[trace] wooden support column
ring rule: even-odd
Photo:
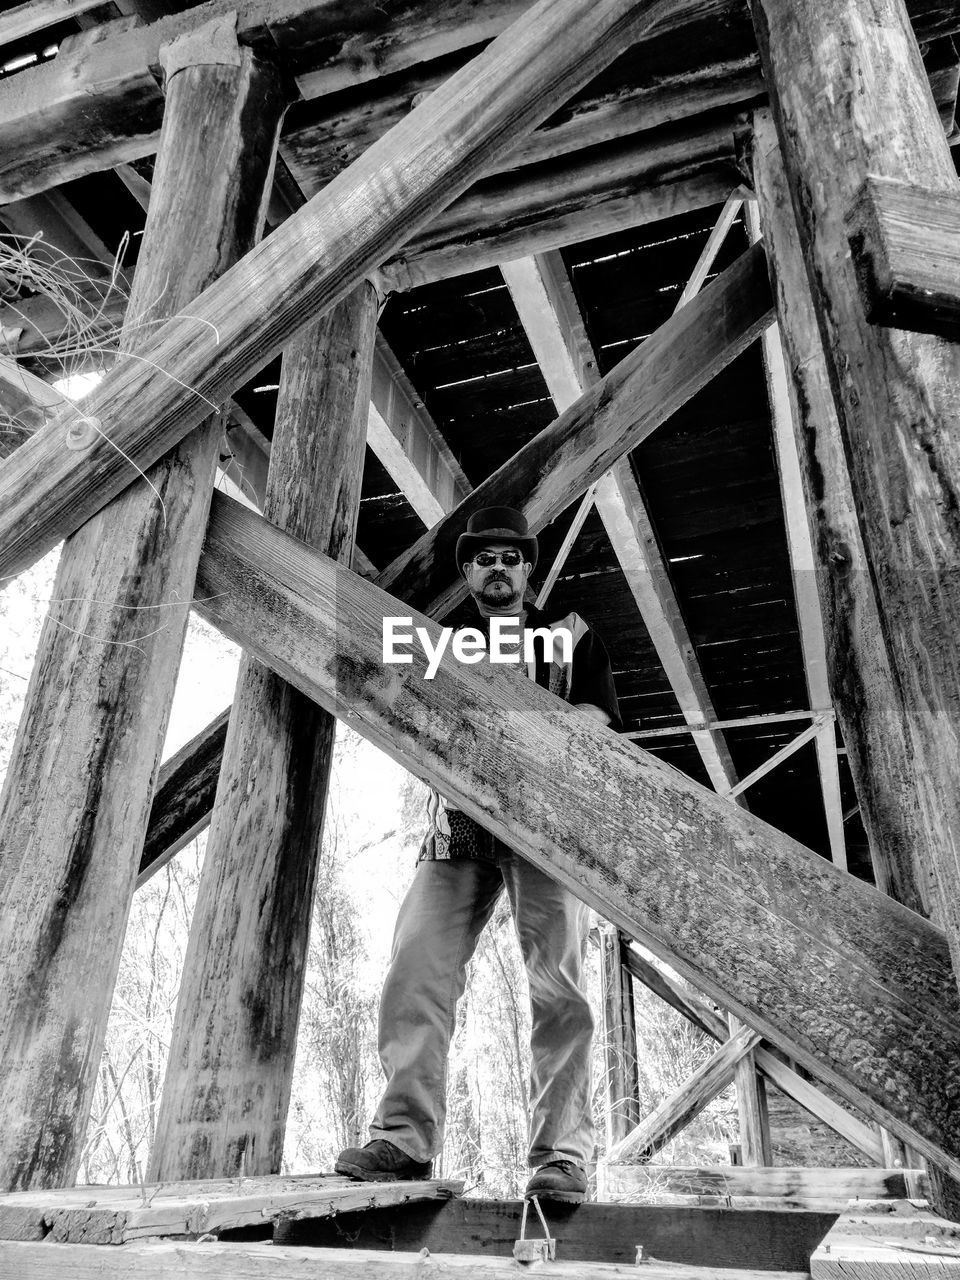
[[[621,1141],[640,1121],[636,1032],[632,980],[623,965],[623,946],[619,931],[614,925],[606,925],[601,932],[604,1052],[605,1058],[606,1132],[608,1148]]]
[[[215,417],[65,544],[0,805],[0,846],[5,851],[0,903],[0,1069],[4,1084],[0,1113],[0,1184],[12,1188],[68,1183],[74,1176],[97,1072],[115,977],[177,671],[216,466],[220,421]],[[234,48],[234,64],[187,64],[170,77],[154,194],[128,316],[158,319],[178,311],[256,241],[262,227],[265,193],[285,101],[275,72]],[[97,430],[76,416],[73,440],[81,443]],[[141,356],[146,345],[130,326],[124,346]],[[120,358],[121,368],[143,370],[140,360]],[[71,436],[60,447],[70,454]]]
[[[306,693],[447,795],[459,807],[657,954],[868,1114],[950,1169],[960,1173],[958,1064],[960,1060],[960,1004],[943,935],[928,922],[586,717],[565,716],[562,702],[510,670],[443,662],[432,681],[423,680],[427,658],[414,643],[411,665],[383,665],[382,618],[401,613],[438,643],[439,628],[410,607],[296,541],[237,503],[215,494],[197,588],[208,618]],[[573,773],[560,766],[574,756],[583,766]]]
[[[736,1087],[741,1155],[741,1163],[745,1166],[769,1166],[773,1163],[766,1098],[765,1082],[758,1072],[755,1054],[751,1051],[738,1061],[734,1070],[733,1080]],[[744,1028],[744,1024],[733,1015],[728,1015],[730,1035],[734,1036]]]
[[[887,687],[904,728],[906,758],[916,759],[919,805],[927,838],[921,855],[935,875],[939,912],[953,954],[955,977],[960,978],[960,651],[956,643],[960,620],[960,464],[956,427],[960,412],[960,347],[940,338],[870,325],[863,310],[845,216],[854,207],[867,175],[904,181],[947,195],[958,192],[955,170],[902,0],[753,0],[754,23],[834,396],[869,575],[876,589],[880,640],[893,676]],[[888,690],[869,688],[867,698],[885,697]]]
[[[334,740],[335,719],[253,657],[243,657],[178,1003],[149,1177],[155,1181],[232,1176],[241,1168],[252,1177],[280,1172],[312,913],[313,895]],[[377,291],[366,281],[285,352],[264,510],[266,518],[307,544],[349,565],[355,532],[364,455],[377,310]]]
[[[911,751],[899,691],[888,659],[873,584],[867,565],[827,367],[774,126],[769,111],[754,116],[753,173],[784,353],[789,374],[788,385],[804,501],[813,549],[809,586],[817,591],[823,623],[829,696],[839,720],[870,849],[877,887],[918,912],[936,917],[929,848],[931,842],[919,796],[926,789],[922,761]]]

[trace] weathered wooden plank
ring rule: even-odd
[[[919,799],[923,765],[911,750],[881,632],[874,589],[868,571],[822,345],[773,123],[768,111],[754,116],[753,172],[783,346],[789,372],[789,388],[806,517],[812,538],[812,563],[808,571],[809,584],[818,594],[824,623],[826,672],[832,701],[839,720],[870,849],[876,885],[911,908],[929,916],[936,897],[921,852],[929,840]]]
[[[606,1135],[608,1148],[619,1141],[640,1122],[638,1087],[637,1043],[632,984],[622,962],[622,946],[619,930],[607,924],[600,933],[601,957],[602,1026],[605,1070],[604,1087],[606,1102]]]
[[[813,1068],[848,1100],[913,1143],[926,1156],[960,1170],[957,1073],[960,1060],[960,1010],[943,937],[932,925],[612,733],[568,712],[551,696],[499,667],[443,665],[432,681],[422,679],[426,660],[415,651],[411,666],[383,666],[382,618],[415,611],[285,536],[252,513],[216,495],[198,582],[209,615],[218,626],[450,799],[712,995],[798,1061]],[[437,627],[417,614],[414,619],[436,640]]]
[[[734,1069],[733,1080],[737,1097],[741,1161],[744,1166],[771,1166],[773,1162],[764,1078],[759,1075],[755,1053],[751,1050],[739,1060]],[[743,1030],[743,1024],[733,1015],[727,1015],[731,1037]]]
[[[278,1173],[281,1165],[313,906],[335,732],[335,719],[251,656],[243,656],[198,896],[192,921],[150,1163],[151,1180],[224,1176],[242,1169],[254,1174]],[[375,288],[366,281],[285,351],[264,507],[266,519],[348,566],[353,549],[365,448],[378,304]]]
[[[33,1238],[61,1244],[121,1245],[151,1237],[194,1236],[304,1218],[321,1218],[362,1209],[445,1199],[461,1193],[464,1183],[456,1180],[429,1180],[358,1185],[355,1181],[333,1175],[149,1184],[142,1187],[80,1187],[58,1192],[23,1192],[0,1197],[0,1240]]]
[[[876,592],[882,642],[891,667],[896,708],[918,766],[920,807],[928,837],[921,856],[935,872],[939,909],[960,983],[960,730],[955,712],[960,698],[960,651],[951,641],[960,626],[960,524],[954,515],[960,504],[960,460],[955,427],[960,411],[960,347],[937,337],[869,324],[863,311],[845,217],[868,176],[901,181],[954,197],[958,191],[956,171],[924,73],[917,43],[901,0],[834,4],[816,0],[753,0],[754,19],[789,189],[827,361],[869,573]],[[835,94],[837,83],[857,85],[857,95]],[[887,691],[870,688],[867,698],[883,698]]]
[[[619,1142],[607,1148],[606,1159],[613,1164],[619,1163],[629,1154],[635,1153],[641,1158],[648,1158],[685,1127],[723,1090],[733,1082],[736,1065],[760,1043],[760,1035],[744,1025],[729,1037],[713,1055],[681,1086],[659,1104],[657,1108]]]
[[[960,340],[960,192],[930,191],[892,180],[868,177],[846,219],[860,288],[867,317],[872,323],[939,335],[953,342]]]
[[[63,422],[50,424],[17,450],[0,472],[0,578],[20,570],[130,483],[134,475],[129,459],[144,467],[163,454],[246,378],[285,346],[300,329],[346,295],[354,285],[469,185],[476,173],[614,57],[623,44],[636,38],[660,13],[656,0],[598,0],[587,8],[578,0],[539,0],[513,26],[419,106],[347,170],[192,303],[189,315],[162,325],[141,352],[147,362],[117,366],[91,396],[84,411],[102,425],[82,452],[63,448]]]
[[[841,1211],[852,1199],[893,1200],[905,1198],[918,1189],[914,1182],[908,1187],[904,1170],[884,1168],[812,1168],[732,1166],[698,1167],[655,1164],[605,1164],[603,1168],[603,1188],[606,1195],[700,1196],[721,1198],[782,1199],[785,1207],[823,1211]]]
[[[665,1206],[588,1203],[577,1206],[542,1203],[563,1261],[616,1264],[633,1273],[638,1243],[643,1245],[645,1258],[681,1266],[694,1277],[700,1267],[718,1267],[776,1272],[805,1269],[811,1252],[835,1219],[835,1215],[776,1211],[748,1215],[740,1210]],[[335,1219],[296,1222],[278,1227],[274,1238],[278,1244],[349,1247],[384,1250],[429,1250],[430,1254],[458,1253],[509,1258],[520,1234],[521,1202],[484,1200],[471,1197],[339,1216]]]
[[[175,682],[216,466],[220,423],[214,418],[65,545],[0,804],[0,843],[5,853],[0,891],[3,973],[0,979],[0,1067],[4,1080],[0,1134],[0,1186],[57,1185],[73,1177],[80,1152]],[[244,53],[236,66],[187,64],[171,78],[153,210],[145,231],[129,315],[172,315],[255,242],[261,228],[267,182],[285,100],[278,76]],[[124,347],[142,358],[146,347],[139,333]],[[43,428],[7,461],[5,470],[48,428]]]
[[[810,1264],[812,1280],[956,1280],[960,1275],[960,1247],[948,1241],[933,1241],[929,1245],[916,1242],[902,1243],[892,1239],[884,1243],[849,1240],[831,1240],[828,1247],[821,1246],[813,1253]]]
[[[99,0],[28,0],[28,2],[9,9],[0,16],[0,47],[7,45],[97,7]]]
[[[10,1243],[0,1245],[0,1277],[9,1280],[57,1280],[67,1273],[75,1280],[136,1275],[139,1280],[286,1280],[292,1273],[302,1280],[372,1280],[415,1280],[424,1274],[424,1257],[415,1253],[389,1253],[350,1249],[329,1249],[249,1244],[138,1244],[107,1251],[80,1245]],[[511,1258],[430,1254],[427,1273],[436,1280],[515,1277],[518,1264]],[[624,1275],[622,1267],[600,1263],[538,1262],[537,1275],[549,1280],[613,1280]],[[769,1273],[739,1269],[732,1272],[709,1266],[684,1270],[691,1280],[769,1280]],[[648,1280],[676,1280],[676,1268],[651,1262],[644,1273]],[[806,1280],[806,1272],[783,1272],[781,1280]]]
[[[524,511],[533,532],[544,527],[625,454],[645,438],[749,345],[770,319],[769,288],[764,267],[755,250],[743,256],[687,306],[674,316],[474,491],[450,515],[383,571],[378,583],[393,594],[440,618],[464,596],[464,587],[453,563],[455,542],[470,513],[488,505],[511,505]]]

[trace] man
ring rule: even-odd
[[[592,1155],[594,1140],[591,1112],[590,1063],[593,1017],[580,983],[589,911],[573,895],[462,813],[447,807],[434,792],[429,803],[430,824],[414,880],[399,913],[389,971],[381,999],[379,1049],[387,1083],[365,1147],[342,1151],[335,1171],[363,1180],[428,1179],[443,1139],[447,1056],[468,961],[504,887],[508,893],[528,977],[532,1014],[529,1161],[534,1170],[525,1194],[580,1203],[586,1192],[585,1166]],[[537,561],[537,542],[521,513],[504,507],[483,509],[471,517],[457,544],[457,563],[479,612],[483,631],[494,616],[518,618],[525,628],[545,626],[547,620],[524,601],[527,580]],[[527,674],[602,724],[620,723],[609,660],[602,642],[576,614],[550,624],[569,629],[574,642],[571,662],[540,644]]]

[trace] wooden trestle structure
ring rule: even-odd
[[[639,1185],[650,1171],[624,1158],[654,1152],[732,1080],[738,1085],[742,1163],[722,1193],[824,1212],[853,1197],[922,1197],[960,1218],[960,346],[960,197],[954,160],[960,4],[930,0],[444,0],[344,6],[327,0],[45,1],[0,12],[0,221],[9,231],[110,263],[115,228],[147,213],[128,301],[108,294],[105,315],[124,325],[119,358],[82,407],[50,411],[44,350],[62,323],[45,298],[10,285],[1,311],[0,406],[19,427],[0,447],[0,579],[10,579],[64,540],[54,594],[0,803],[0,1184],[1,1275],[87,1274],[85,1206],[144,1275],[234,1275],[235,1256],[137,1244],[116,1222],[183,1237],[250,1223],[219,1179],[279,1174],[335,719],[344,720],[591,904],[602,915],[609,1103],[607,1190]],[[209,821],[210,835],[149,1171],[176,1210],[81,1205],[75,1180],[132,893]],[[380,619],[398,612],[434,629],[463,602],[452,546],[470,512],[501,502],[521,508],[543,540],[538,590],[584,612],[609,640],[626,720],[622,736],[567,713],[550,695],[502,668],[383,666]],[[160,757],[188,614],[189,601],[246,651],[234,708],[161,769]],[[713,1059],[650,1117],[638,1110],[631,985],[645,983],[720,1043]],[[766,1086],[772,1085],[834,1129],[875,1167],[822,1178],[772,1168]],[[264,1221],[357,1211],[348,1191],[322,1179],[309,1187],[249,1182]],[[689,522],[715,470],[735,499],[726,528]],[[731,611],[762,549],[767,577],[754,624]],[[717,1183],[693,1170],[664,1173],[670,1192],[714,1196]],[[280,1276],[282,1256],[255,1245],[242,1274]],[[716,546],[736,548],[708,587],[693,564]],[[398,1239],[438,1249],[454,1229],[431,1223]],[[276,405],[250,394],[263,370],[278,372]],[[213,491],[219,465],[255,502]],[[806,1271],[807,1254],[739,1265]],[[738,672],[707,651],[733,643]],[[357,1252],[363,1275],[394,1271]],[[228,1201],[221,1221],[189,1208]]]

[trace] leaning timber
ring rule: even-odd
[[[812,1065],[849,1100],[949,1170],[960,1172],[955,1075],[960,1045],[960,1009],[942,933],[892,900],[845,875],[798,844],[584,718],[574,717],[548,694],[494,668],[444,667],[433,681],[422,680],[423,659],[395,669],[382,663],[382,617],[412,610],[341,567],[294,542],[233,502],[216,499],[198,579],[217,625],[310,696],[434,785],[460,807],[660,955],[798,1061]],[[585,762],[575,776],[558,764],[572,758]],[[436,625],[414,614],[414,625],[427,626],[436,643]],[[279,609],[288,623],[279,634],[272,622]]]

